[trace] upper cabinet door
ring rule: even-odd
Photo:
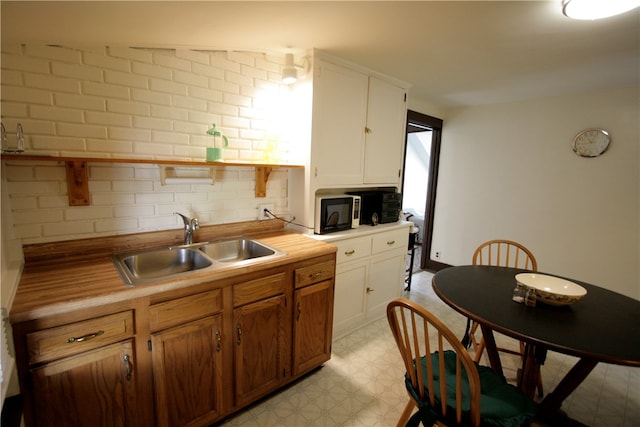
[[[400,173],[402,166],[406,116],[406,93],[404,89],[374,77],[369,77],[369,83],[367,123],[366,128],[366,139],[364,161],[364,184],[375,184],[398,185],[400,181]]]
[[[315,67],[313,98],[313,109],[311,171],[312,184],[316,187],[342,186],[362,183],[363,171],[365,127],[367,104],[368,76],[346,68],[318,60]]]

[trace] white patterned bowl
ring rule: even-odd
[[[557,277],[535,273],[520,273],[515,276],[517,282],[523,286],[535,289],[538,302],[539,301],[546,304],[557,306],[569,305],[579,300],[587,294],[586,289],[576,283]]]

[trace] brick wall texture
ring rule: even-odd
[[[273,160],[274,143],[279,162],[288,162],[288,143],[282,123],[286,123],[289,88],[279,83],[283,58],[260,53],[109,47],[87,48],[35,45],[1,46],[1,117],[8,134],[9,147],[15,146],[17,123],[24,127],[26,153],[66,156],[190,160],[205,160],[206,147],[212,146],[213,138],[205,133],[214,122],[230,141],[224,155],[227,161],[268,162]],[[272,203],[277,212],[287,214],[287,169],[274,170],[269,179],[266,198],[255,198],[254,168],[222,167],[215,170],[216,184],[161,184],[159,169],[156,165],[123,163],[88,163],[91,206],[68,207],[64,163],[9,161],[3,164],[4,189],[3,202],[10,204],[15,235],[26,244],[175,228],[182,224],[173,212],[199,217],[201,224],[218,224],[256,219],[258,203]]]

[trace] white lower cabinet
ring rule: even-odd
[[[393,299],[402,295],[404,284],[404,277],[409,231],[409,225],[390,228],[379,226],[378,231],[366,231],[367,235],[351,234],[326,240],[338,247],[335,282],[334,317],[334,339],[339,338],[368,323],[386,315],[386,305]]]

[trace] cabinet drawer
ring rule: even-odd
[[[273,275],[239,284],[233,286],[233,301],[234,307],[257,301],[280,294],[285,293],[285,273],[279,273]]]
[[[218,312],[222,310],[222,291],[219,289],[204,292],[152,305],[150,308],[150,325],[151,331],[155,331],[164,329],[206,316]]]
[[[334,274],[334,268],[335,264],[332,260],[327,262],[319,263],[311,266],[295,269],[295,288],[303,287],[314,283],[333,278]]]
[[[59,358],[82,352],[120,341],[134,335],[133,314],[130,310],[123,312],[43,330],[27,334],[27,343],[29,358],[29,363],[36,363]]]
[[[408,228],[401,228],[403,229],[393,230],[376,235],[373,236],[372,247],[372,253],[377,254],[386,251],[402,248],[407,249],[408,247]]]
[[[368,236],[364,237],[361,237],[333,242],[338,248],[336,261],[338,264],[358,259],[369,256],[371,253],[371,238]]]

